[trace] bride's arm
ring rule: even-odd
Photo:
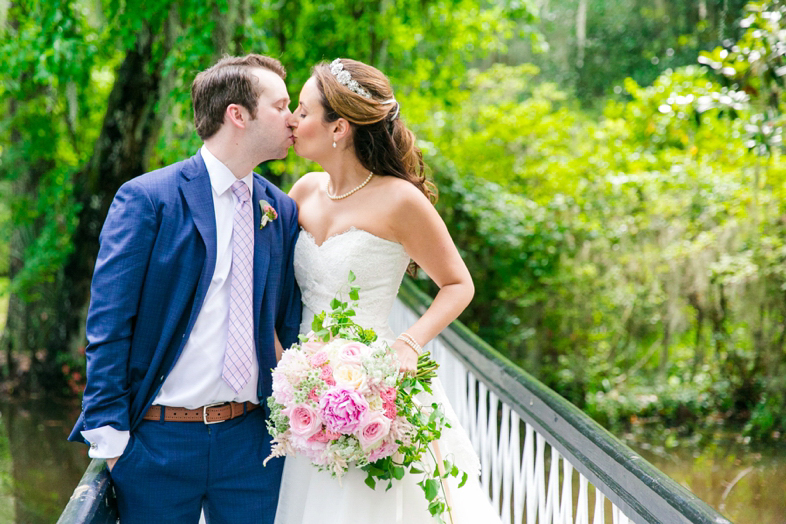
[[[470,302],[474,294],[474,287],[471,276],[448,232],[446,225],[428,199],[410,183],[408,188],[398,193],[392,225],[397,240],[401,243],[412,258],[440,288],[432,304],[420,319],[406,331],[421,346],[426,344],[457,318]],[[415,353],[402,340],[397,340],[393,347],[402,359],[402,370],[414,369],[417,362]]]

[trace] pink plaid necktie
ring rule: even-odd
[[[251,375],[252,357],[254,348],[253,333],[254,329],[252,311],[253,281],[253,213],[250,201],[250,192],[246,183],[239,180],[234,182],[231,189],[238,199],[233,220],[231,282],[229,310],[229,322],[227,342],[224,359],[222,378],[235,392],[239,392],[247,383]]]

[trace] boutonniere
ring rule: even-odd
[[[267,201],[263,200],[259,200],[260,209],[261,209],[260,229],[264,228],[268,223],[278,218],[277,212],[275,210]]]

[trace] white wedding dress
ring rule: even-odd
[[[303,307],[301,333],[309,333],[314,314],[329,309],[330,302],[343,288],[345,300],[349,291],[348,278],[350,270],[355,274],[360,293],[355,321],[365,328],[373,328],[380,338],[391,343],[396,337],[387,322],[410,258],[400,244],[376,236],[361,229],[352,228],[327,239],[319,246],[309,233],[302,229],[295,250],[295,275],[302,293]],[[364,483],[367,473],[351,467],[340,482],[325,471],[319,472],[305,457],[286,457],[275,524],[433,524],[437,522],[429,513],[423,492],[417,484],[421,476],[406,475],[401,481],[394,481],[392,489],[385,491],[387,483],[378,483],[375,491]],[[501,522],[478,481],[479,463],[468,438],[457,422],[439,381],[433,381],[434,397],[420,399],[426,406],[435,400],[442,405],[453,428],[444,431],[439,443],[442,457],[450,457],[458,467],[469,474],[468,482],[459,489],[454,478],[450,479],[450,494],[452,499],[454,524],[495,524]],[[446,514],[442,517],[450,523]]]

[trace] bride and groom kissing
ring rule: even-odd
[[[365,486],[361,472],[351,470],[341,484],[300,457],[265,461],[272,444],[265,423],[265,400],[272,393],[271,372],[284,350],[309,331],[314,314],[326,309],[352,270],[362,291],[356,322],[373,330],[395,350],[404,373],[415,369],[419,347],[435,337],[466,308],[474,292],[471,277],[434,206],[435,188],[424,176],[425,167],[414,136],[401,120],[401,108],[386,76],[369,65],[346,59],[317,64],[301,91],[296,111],[291,114],[284,67],[274,58],[253,54],[225,58],[196,76],[191,89],[195,126],[204,145],[189,159],[131,179],[118,190],[104,223],[93,277],[87,321],[87,379],[82,413],[69,439],[89,443],[89,456],[107,460],[122,523],[197,523],[203,511],[207,523],[434,523],[416,481],[405,476],[390,492]],[[477,481],[477,459],[467,438],[452,415],[452,427],[439,442],[444,453],[468,458],[463,465],[472,478],[453,495],[453,515],[457,522],[498,522],[496,515]],[[386,322],[405,271],[420,266],[441,288],[432,305],[419,320],[397,338]],[[267,160],[284,158],[293,144],[296,153],[319,164],[325,170],[300,177],[287,196],[252,169]],[[447,405],[437,380],[434,396]]]

